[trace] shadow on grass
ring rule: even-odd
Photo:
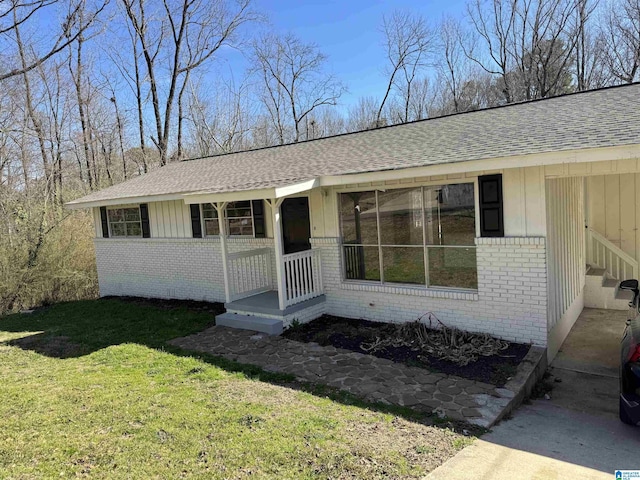
[[[453,429],[459,433],[464,430],[473,435],[481,435],[486,430],[462,422],[458,422],[415,411],[409,408],[365,401],[349,393],[323,385],[297,381],[293,375],[268,372],[254,365],[243,364],[205,353],[191,351],[167,344],[169,340],[199,332],[215,324],[215,315],[224,312],[224,306],[219,303],[156,300],[126,297],[127,298],[113,298],[63,303],[39,309],[30,314],[14,314],[0,319],[0,331],[16,333],[25,332],[24,336],[0,343],[33,351],[46,356],[63,359],[80,357],[110,346],[128,343],[135,343],[179,356],[196,358],[231,373],[240,373],[249,378],[302,391],[327,398],[340,403],[398,416],[414,422]]]

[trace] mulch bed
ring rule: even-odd
[[[415,351],[409,347],[387,347],[374,352],[368,352],[362,348],[361,344],[373,341],[377,337],[384,338],[395,334],[398,325],[325,315],[313,321],[287,330],[282,334],[287,339],[303,342],[315,342],[324,346],[330,345],[360,353],[373,355],[408,365],[495,385],[501,387],[516,373],[517,367],[529,350],[530,346],[517,343],[509,343],[508,348],[492,356],[480,356],[476,361],[463,366],[447,360],[443,360],[424,352]]]

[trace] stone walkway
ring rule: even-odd
[[[197,334],[172,340],[170,344],[189,350],[207,353],[246,364],[256,365],[267,371],[292,374],[302,381],[324,384],[344,390],[369,401],[404,406],[423,412],[429,412],[482,426],[490,426],[502,410],[515,395],[512,391],[487,384],[407,366],[392,361],[329,346],[325,347],[314,343],[302,343],[275,336],[218,326],[214,326]]]

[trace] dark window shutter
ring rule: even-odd
[[[148,204],[139,204],[140,211],[142,234],[143,238],[150,238],[150,229],[148,209]]]
[[[494,175],[479,176],[479,197],[480,219],[480,229],[482,237],[504,237],[503,207],[502,174],[496,174]]]
[[[108,226],[107,211],[106,207],[102,206],[104,207],[100,207],[100,211],[102,230],[102,234],[103,238],[109,238],[109,231]]]
[[[252,203],[253,207],[254,225],[254,233],[256,238],[265,238],[266,236],[265,220],[264,209],[264,205],[263,200],[253,200]]]
[[[202,238],[202,229],[200,211],[200,204],[191,204],[190,209],[192,229],[192,234],[193,238]]]

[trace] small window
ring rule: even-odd
[[[140,211],[139,207],[134,207],[130,208],[120,208],[108,209],[108,217],[110,233],[112,237],[142,237],[142,225]]]
[[[227,206],[226,214],[227,216],[228,234],[232,236],[253,236],[254,232],[253,223],[252,206],[250,201],[239,201],[235,202],[230,202]]]
[[[217,212],[215,208],[211,203],[207,203],[202,206],[204,229],[205,236],[214,236],[219,235],[219,224]]]
[[[233,236],[254,236],[254,226],[252,205],[252,201],[237,201],[228,203],[226,209],[228,235]],[[202,204],[202,210],[204,226],[205,236],[215,236],[220,235],[217,211],[212,203]]]

